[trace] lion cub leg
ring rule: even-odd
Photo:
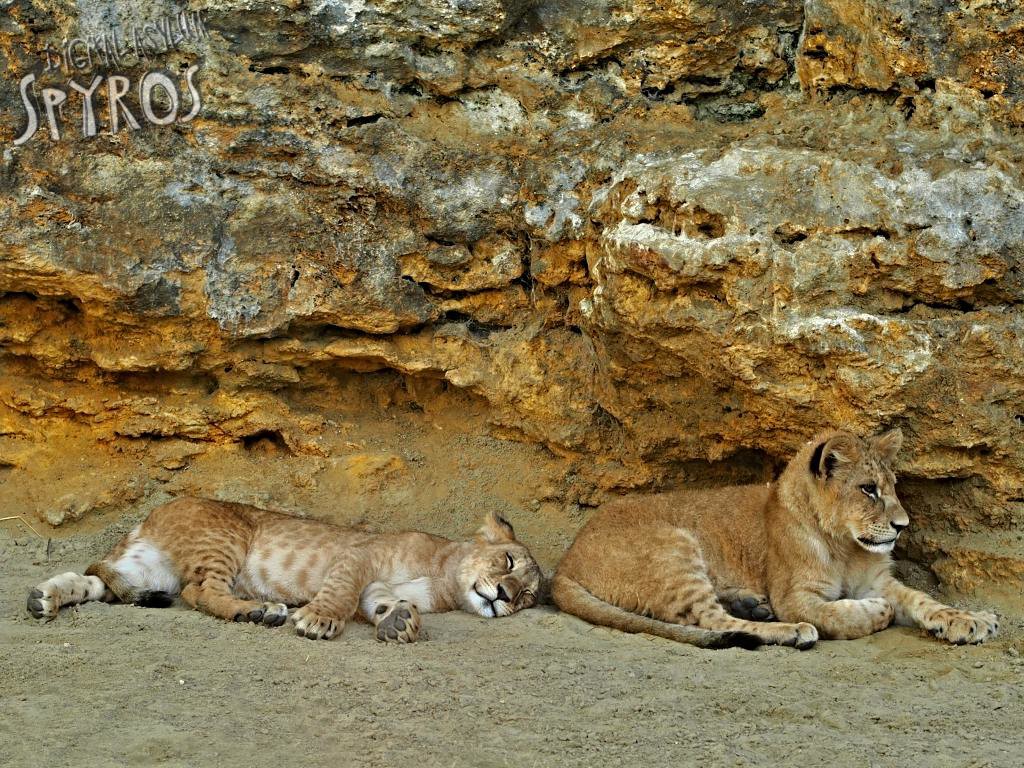
[[[882,597],[869,597],[861,599],[843,599],[827,600],[812,586],[802,585],[787,592],[772,593],[776,595],[776,607],[784,618],[803,619],[813,624],[824,638],[839,640],[857,639],[877,632],[889,626],[893,619],[894,611],[889,601]]]
[[[757,621],[775,621],[776,619],[767,596],[742,587],[725,587],[717,590],[717,598],[732,616],[743,619]]]
[[[232,593],[229,582],[225,582],[220,574],[209,575],[200,583],[191,583],[185,586],[181,593],[182,600],[191,607],[209,615],[231,621],[260,623],[270,626],[280,626],[287,618],[287,608],[284,604],[240,599]]]
[[[892,605],[895,610],[895,622],[902,625],[922,627],[936,637],[954,644],[979,644],[995,636],[999,630],[998,616],[989,612],[972,612],[956,609],[938,602],[926,594],[906,586],[886,573],[878,581],[875,587]]]
[[[362,584],[360,564],[348,561],[334,563],[327,572],[320,589],[309,603],[297,609],[291,616],[297,634],[312,639],[331,639],[341,633],[346,622],[354,616],[358,607]]]
[[[35,617],[49,620],[55,618],[61,607],[80,604],[85,602],[104,599],[108,591],[103,581],[95,575],[82,575],[70,572],[50,578],[34,587],[28,597],[27,610]]]
[[[365,618],[375,625],[377,639],[382,642],[405,643],[415,642],[419,638],[421,623],[419,610],[414,603],[396,596],[390,584],[378,581],[374,581],[364,589],[360,599],[360,605]]]
[[[203,553],[194,557],[189,570],[203,580],[189,582],[181,591],[181,599],[191,607],[207,614],[230,621],[247,621],[279,627],[287,618],[287,608],[284,604],[240,599],[232,591],[232,585],[244,561],[244,554],[238,547],[222,545],[216,553]]]
[[[650,571],[660,583],[649,588],[651,592],[661,598],[648,607],[656,618],[675,623],[696,625],[709,630],[745,632],[757,636],[763,643],[790,646],[803,650],[812,647],[819,637],[817,631],[812,625],[804,623],[795,624],[751,621],[731,616],[719,601],[708,573],[699,543],[693,535],[682,529],[675,529],[671,538],[664,539],[649,561]]]

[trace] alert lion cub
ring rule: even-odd
[[[516,541],[512,526],[501,517],[489,516],[473,541],[456,542],[423,533],[374,534],[347,530],[322,522],[300,519],[239,504],[184,497],[157,508],[102,560],[88,567],[84,575],[67,573],[50,578],[31,591],[26,608],[37,618],[55,618],[61,607],[93,600],[119,601],[144,605],[168,605],[176,594],[196,609],[223,619],[280,626],[290,619],[298,635],[313,639],[332,639],[359,612],[375,626],[377,639],[388,642],[413,642],[418,638],[421,614],[459,609],[488,617],[506,616],[535,604],[542,573],[526,547]],[[289,606],[300,606],[289,614]]]
[[[841,639],[858,638],[886,628],[891,622],[920,627],[954,644],[980,643],[995,635],[998,625],[996,615],[956,610],[902,584],[890,574],[892,549],[910,520],[896,496],[891,464],[902,443],[902,432],[895,430],[865,440],[846,432],[826,432],[803,447],[774,484],[679,492],[618,500],[605,505],[588,521],[559,565],[552,584],[552,596],[559,607],[586,620],[630,632],[643,632],[704,646],[777,644],[808,648],[820,637]]]

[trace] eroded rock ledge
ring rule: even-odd
[[[899,470],[917,530],[907,549],[953,590],[997,593],[1018,606],[1024,575],[1024,311],[1024,142],[1024,14],[1016,3],[744,2],[390,2],[213,0],[204,6],[209,39],[160,57],[160,67],[177,74],[198,61],[204,111],[187,125],[81,138],[72,104],[60,142],[41,133],[21,148],[10,143],[25,127],[17,81],[36,68],[45,44],[200,6],[177,2],[0,0],[0,135],[4,143],[0,179],[0,492],[14,510],[55,524],[148,497],[172,473],[213,447],[265,445],[322,468],[340,451],[333,410],[359,402],[475,409],[503,436],[546,446],[564,466],[561,480],[544,494],[565,509],[631,488],[768,476],[814,431],[835,423],[866,431],[899,424],[909,439]],[[83,502],[37,479],[77,452],[136,457],[135,478]],[[576,519],[554,516],[549,525],[564,539]],[[136,81],[154,63],[136,62],[124,72]]]

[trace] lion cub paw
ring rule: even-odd
[[[880,597],[859,599],[842,599],[830,604],[834,617],[830,623],[832,628],[829,632],[831,639],[857,639],[883,630],[892,623],[894,616],[894,608],[887,599]]]
[[[869,633],[873,633],[885,629],[892,623],[895,614],[894,609],[890,602],[884,598],[866,598],[861,600],[855,601],[859,604],[870,627]]]
[[[735,617],[750,621],[768,622],[777,620],[775,616],[767,596],[745,589],[731,590],[720,597],[729,613]]]
[[[282,603],[269,602],[265,602],[245,613],[240,613],[235,616],[235,621],[247,621],[255,623],[260,623],[267,626],[275,627],[283,625],[288,620],[288,606]]]
[[[997,615],[989,612],[970,612],[949,608],[937,612],[924,623],[924,627],[934,636],[954,644],[979,644],[995,636],[999,627]]]
[[[44,618],[48,620],[55,618],[57,616],[60,606],[56,595],[52,594],[52,590],[43,590],[36,588],[30,592],[27,602],[27,610],[35,619]]]
[[[319,614],[307,605],[298,609],[291,615],[291,619],[294,624],[297,635],[312,639],[320,639],[329,640],[340,634],[344,626],[344,621],[336,618]]]
[[[792,625],[793,628],[791,637],[787,638],[780,644],[793,647],[799,650],[806,650],[811,648],[815,645],[819,638],[818,629],[811,624],[802,622]]]
[[[397,643],[411,643],[416,641],[419,636],[420,624],[420,617],[417,608],[410,602],[402,600],[397,602],[392,606],[382,605],[378,606],[377,611],[379,618],[376,619],[376,636],[379,641]]]

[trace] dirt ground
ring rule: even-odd
[[[645,636],[631,636],[593,627],[546,606],[496,621],[456,613],[426,616],[427,641],[397,648],[378,644],[366,625],[349,625],[341,639],[316,643],[285,630],[221,622],[177,605],[163,610],[93,603],[66,610],[53,622],[42,625],[24,612],[28,589],[54,573],[84,568],[155,505],[182,493],[224,498],[381,530],[414,528],[451,536],[469,534],[487,510],[507,515],[544,567],[551,570],[587,511],[566,501],[566,487],[575,481],[565,462],[539,446],[495,438],[469,403],[419,408],[386,403],[375,410],[356,397],[339,412],[317,456],[289,450],[272,436],[240,445],[209,446],[169,440],[104,448],[69,430],[0,482],[0,516],[23,514],[47,539],[34,538],[18,525],[0,525],[0,765],[87,768],[110,766],[425,766],[729,766],[1024,766],[1024,621],[1011,615],[997,641],[979,648],[953,648],[909,630],[894,629],[861,641],[822,643],[814,650],[704,651]]]
[[[560,766],[591,765],[1018,766],[1024,764],[1024,671],[1022,622],[1010,618],[1001,637],[987,646],[956,649],[906,629],[892,629],[863,641],[822,643],[807,653],[781,649],[704,651],[658,639],[596,629],[545,606],[495,621],[457,613],[426,616],[427,642],[397,648],[376,643],[366,625],[350,625],[341,638],[327,643],[304,640],[285,630],[222,622],[177,605],[163,610],[93,603],[63,611],[53,623],[40,623],[26,615],[24,604],[28,588],[55,572],[83,568],[133,522],[128,519],[101,531],[50,542],[20,537],[0,539],[0,741],[4,766],[268,766],[289,765]]]

